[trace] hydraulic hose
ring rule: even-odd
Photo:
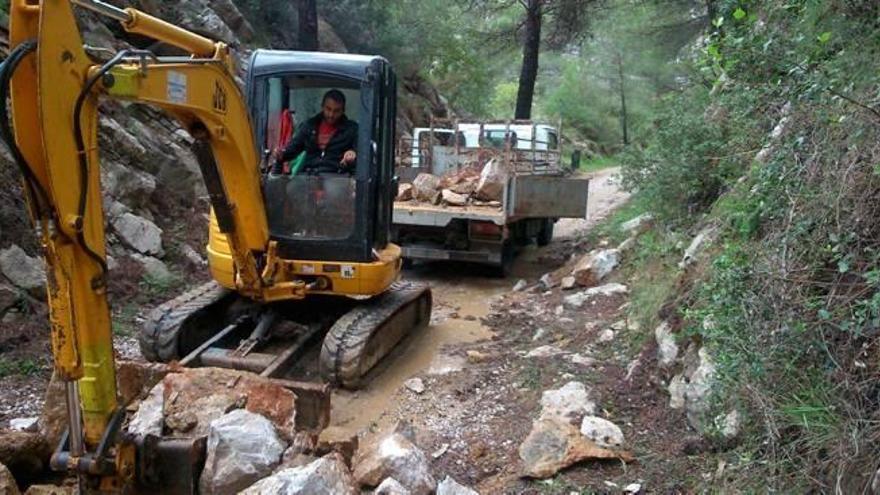
[[[74,109],[74,135],[76,143],[78,161],[80,172],[80,191],[77,214],[84,224],[85,209],[88,197],[89,177],[89,167],[81,121],[82,110],[85,102],[95,84],[114,66],[118,64],[130,53],[126,50],[118,53],[101,67],[94,75],[89,78],[77,98]],[[102,275],[106,274],[107,268],[105,259],[91,248],[85,239],[81,226],[77,230],[77,238],[90,257],[96,261],[101,267]]]
[[[23,177],[27,195],[32,200],[31,213],[37,223],[42,219],[54,218],[54,213],[51,209],[48,195],[24,157],[14,138],[14,134],[9,122],[8,105],[9,87],[12,76],[22,60],[36,49],[37,44],[35,40],[28,40],[16,46],[0,66],[0,137],[6,144]]]

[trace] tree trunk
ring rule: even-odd
[[[626,92],[622,57],[620,53],[616,51],[615,56],[618,72],[618,89],[620,97],[621,113],[621,123],[623,143],[625,145],[629,144],[626,102]]]
[[[298,0],[298,33],[299,49],[306,51],[316,51],[319,49],[318,36],[318,20],[317,15],[316,0]]]
[[[518,89],[515,113],[515,119],[531,119],[531,111],[539,62],[540,37],[541,25],[541,4],[543,0],[527,0],[524,43],[523,48],[523,57]]]

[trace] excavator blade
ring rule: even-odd
[[[399,282],[394,284],[383,294],[355,307],[339,319],[330,329],[324,339],[319,362],[322,375],[326,381],[351,389],[358,388],[363,377],[409,333],[427,326],[430,320],[432,301],[430,289],[424,285],[406,282]]]

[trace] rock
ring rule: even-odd
[[[595,416],[587,416],[583,418],[580,429],[581,433],[601,447],[618,448],[624,446],[624,437],[620,428],[615,424],[605,419]]]
[[[316,460],[305,466],[284,469],[277,472],[271,476],[261,480],[240,493],[242,495],[295,495],[326,494],[353,495],[359,493],[356,489],[351,475],[342,458],[337,452]]]
[[[526,354],[526,357],[531,357],[542,358],[551,357],[562,353],[563,351],[557,347],[552,345],[544,345],[546,346],[541,346],[530,351]]]
[[[58,444],[62,435],[67,427],[67,411],[65,397],[66,392],[64,382],[56,378],[55,374],[53,373],[44,395],[44,403],[40,418],[39,427],[41,435],[45,438],[48,444],[54,446]]]
[[[620,230],[631,235],[637,235],[649,229],[653,223],[654,217],[651,213],[644,213],[620,225]]]
[[[156,255],[160,256],[163,254],[162,245],[162,230],[152,222],[148,220],[130,213],[124,213],[115,219],[112,224],[115,231],[122,241],[128,246],[142,254],[149,255]]]
[[[9,420],[9,428],[14,431],[31,432],[38,432],[38,421],[39,421],[37,417],[28,417],[26,418],[17,418]]]
[[[536,331],[532,338],[532,341],[537,341],[544,337],[547,333],[547,329],[543,327],[539,327]]]
[[[296,397],[294,393],[283,387],[251,373],[240,371],[215,368],[187,368],[178,372],[167,375],[164,380],[165,418],[166,425],[171,429],[173,434],[187,433],[193,436],[206,435],[211,422],[224,415],[231,410],[244,407],[249,411],[270,419],[285,438],[292,438],[296,429]]]
[[[637,241],[637,237],[629,237],[618,245],[616,249],[619,253],[623,253],[627,251],[633,247]]]
[[[734,409],[727,414],[716,419],[716,426],[724,438],[729,440],[738,437],[741,426],[741,416],[738,410]]]
[[[598,337],[598,343],[606,343],[612,341],[615,337],[615,333],[611,328],[607,328],[600,333]]]
[[[640,493],[642,490],[642,485],[638,483],[631,483],[624,488],[624,494],[630,494],[634,495]]]
[[[373,493],[375,495],[410,495],[410,491],[401,485],[398,481],[393,478],[387,478],[381,482]]]
[[[210,0],[211,7],[220,17],[227,26],[243,41],[248,41],[252,39],[254,35],[254,31],[251,25],[235,5],[232,0]]]
[[[570,355],[570,361],[574,364],[585,366],[591,366],[595,364],[595,359],[591,357],[582,355],[577,353]]]
[[[0,269],[5,277],[16,286],[29,292],[36,297],[45,298],[46,273],[43,261],[40,259],[28,256],[26,252],[16,244],[12,244],[9,248],[0,251]]]
[[[519,456],[523,463],[523,476],[538,478],[547,478],[552,476],[560,470],[580,461],[591,459],[619,459],[629,463],[634,458],[628,452],[602,448],[580,434],[577,428],[569,423],[556,420],[540,419],[534,423],[530,432],[519,448]]]
[[[19,289],[4,284],[0,284],[0,315],[18,304],[21,298],[21,294],[19,293]]]
[[[596,413],[596,404],[589,399],[589,395],[583,383],[572,381],[557,389],[544,391],[541,400],[541,419],[557,419],[564,422],[577,423],[586,415],[592,415]]]
[[[442,197],[442,201],[450,205],[457,206],[466,206],[468,202],[468,196],[463,194],[459,194],[454,192],[449,189],[444,189],[441,191]]]
[[[359,438],[357,434],[353,434],[346,437],[338,438],[323,438],[318,441],[315,450],[316,456],[324,456],[335,452],[340,454],[347,467],[350,466],[353,458],[359,446]]]
[[[272,423],[263,416],[239,409],[231,412],[211,422],[207,443],[207,459],[199,483],[201,493],[208,495],[232,495],[249,486],[272,471],[273,467],[278,464],[286,446],[278,436]],[[250,493],[271,493],[269,492],[255,491]]]
[[[447,475],[438,485],[437,488],[436,495],[479,495],[479,493],[470,488],[469,488],[458,483],[451,477]]]
[[[0,493],[7,495],[21,495],[15,479],[6,466],[0,463]]]
[[[688,420],[692,427],[698,430],[702,430],[703,426],[703,415],[709,408],[709,401],[711,390],[711,386],[714,380],[715,374],[715,366],[707,350],[703,347],[698,351],[699,363],[697,368],[690,376],[685,391],[686,407]]]
[[[693,263],[697,255],[701,252],[705,245],[711,243],[714,237],[716,230],[714,226],[709,226],[700,231],[687,248],[679,265],[680,268],[685,268]]]
[[[416,394],[422,394],[426,389],[422,379],[420,378],[412,378],[404,381],[404,386],[409,390]]]
[[[40,433],[0,430],[0,463],[6,466],[16,477],[24,479],[32,479],[44,471],[48,466],[48,462],[51,450],[45,439]]]
[[[413,196],[416,200],[433,204],[436,204],[441,195],[439,191],[440,183],[440,178],[431,174],[425,173],[420,173],[414,180],[412,184],[413,188]]]
[[[237,44],[237,39],[233,31],[213,9],[208,6],[204,0],[193,2],[179,2],[176,12],[178,18],[176,22],[186,29],[207,35],[212,39],[220,40],[228,44]]]
[[[560,286],[562,290],[570,290],[575,288],[576,284],[576,278],[572,276],[567,276],[562,278]]]
[[[148,204],[151,196],[156,189],[157,181],[153,176],[145,172],[124,165],[113,160],[103,160],[101,170],[101,177],[102,183],[109,195],[131,207],[142,207]]]
[[[413,199],[413,185],[409,183],[404,183],[399,185],[398,194],[395,199],[395,201],[408,201]]]
[[[554,314],[557,316],[561,317],[564,313],[564,307],[563,305],[559,305],[554,308]]]
[[[164,377],[168,374],[169,370],[165,364],[159,363],[152,363],[134,360],[118,360],[116,364],[116,371],[118,387],[118,393],[122,403],[127,404],[136,399],[145,398],[155,385],[161,382]]]
[[[617,283],[613,283],[590,288],[581,292],[563,297],[563,305],[575,308],[581,308],[585,302],[596,296],[609,296],[619,294],[625,294],[629,292],[627,286]]]
[[[163,412],[164,400],[164,384],[160,383],[154,386],[146,398],[139,405],[128,425],[128,432],[138,437],[144,437],[147,435],[161,436],[163,432],[164,420]]]
[[[75,486],[71,485],[60,486],[52,485],[31,485],[25,493],[25,495],[77,495],[79,492]]]
[[[362,449],[355,455],[353,474],[358,483],[363,486],[374,487],[386,478],[393,478],[414,495],[424,495],[432,493],[437,483],[431,474],[429,461],[424,453],[416,447],[408,436],[399,431],[395,431],[377,438]]]
[[[670,381],[667,389],[670,395],[669,407],[672,409],[681,409],[685,407],[686,403],[685,393],[687,385],[682,375],[675,375]]]
[[[587,287],[592,287],[596,285],[609,274],[618,266],[620,259],[619,252],[615,249],[603,249],[605,250],[594,251],[583,257],[575,266],[571,275],[575,277],[577,283],[582,286]]]
[[[512,290],[515,292],[518,292],[524,290],[528,285],[527,281],[523,279],[520,279],[514,286]]]
[[[478,363],[486,361],[491,357],[489,354],[474,350],[468,350],[466,353],[467,360],[472,363]]]
[[[180,248],[180,252],[187,261],[195,267],[202,267],[207,266],[207,261],[193,248],[188,244],[182,244]]]
[[[477,185],[477,178],[468,178],[456,184],[450,186],[449,189],[453,192],[460,195],[469,196],[475,192]]]
[[[494,159],[490,159],[484,166],[481,172],[474,194],[477,198],[486,201],[502,201],[504,192],[507,181],[507,172],[502,164]]]
[[[552,289],[556,284],[551,274],[547,273],[542,276],[539,281],[545,290]]]
[[[171,280],[173,277],[170,271],[165,263],[155,257],[142,255],[137,253],[132,253],[129,257],[136,261],[143,267],[145,275],[149,276],[152,280],[161,282]]]
[[[674,362],[678,354],[678,346],[672,333],[668,322],[664,321],[655,329],[655,338],[658,345],[658,350],[659,362],[662,367],[668,367]]]

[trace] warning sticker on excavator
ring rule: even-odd
[[[353,279],[355,276],[355,267],[351,265],[342,265],[341,270],[341,274],[342,278],[347,279]]]
[[[177,103],[187,103],[187,77],[185,74],[173,71],[169,71],[167,74],[167,97],[170,102]]]

